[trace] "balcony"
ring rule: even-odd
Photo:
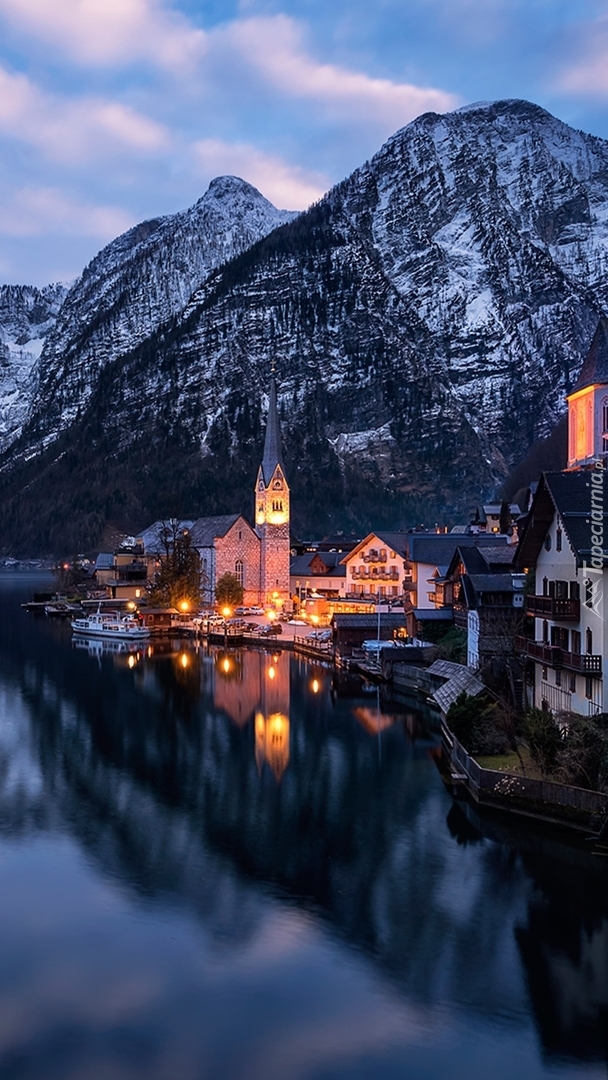
[[[573,653],[555,646],[518,637],[515,644],[517,650],[524,653],[530,658],[553,668],[564,668],[578,673],[600,675],[602,674],[602,656],[597,654]]]
[[[384,551],[379,551],[375,549],[371,549],[366,553],[362,554],[361,558],[364,562],[375,563],[386,563],[387,559],[387,553]]]
[[[547,596],[527,596],[527,614],[536,617],[562,621],[580,621],[580,599],[564,599]]]

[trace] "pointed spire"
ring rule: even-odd
[[[262,468],[265,484],[268,485],[278,463],[284,474],[284,468],[282,456],[280,429],[277,406],[276,382],[273,374],[271,381],[267,421]]]
[[[601,317],[586,357],[584,361],[577,381],[573,389],[570,393],[573,394],[591,385],[608,383],[608,318]]]

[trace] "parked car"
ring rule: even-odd
[[[275,622],[270,624],[266,625],[259,626],[258,631],[259,636],[276,636],[282,633],[282,628],[279,622]]]
[[[264,609],[257,606],[252,606],[248,608],[248,613],[251,615],[255,615],[257,616],[264,615]]]

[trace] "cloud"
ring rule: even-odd
[[[330,180],[322,174],[287,162],[279,156],[266,153],[249,144],[243,143],[229,143],[221,140],[208,138],[196,142],[192,148],[197,169],[205,179],[222,174],[237,175],[251,183],[279,208],[303,210],[326,192],[331,185]]]
[[[69,99],[65,97],[45,93],[25,76],[8,72],[0,67],[0,133],[33,145],[54,160],[74,164],[129,150],[137,155],[146,155],[165,150],[170,142],[169,133],[159,124],[128,106],[116,101],[95,97]]]
[[[179,70],[197,60],[205,51],[206,35],[177,13],[166,9],[160,0],[59,0],[53,3],[48,0],[0,0],[0,14],[13,30],[29,35],[52,45],[80,65],[109,66],[131,64],[142,60]]]
[[[572,93],[604,98],[608,95],[608,19],[602,18],[587,26],[584,32],[580,50],[581,54],[580,59],[562,70],[555,84],[555,88],[562,92]]]
[[[260,77],[275,89],[292,98],[311,100],[324,112],[335,118],[377,123],[394,130],[426,111],[445,112],[461,104],[460,99],[446,91],[378,78],[332,64],[321,63],[305,52],[303,28],[293,19],[280,15],[272,18],[256,18],[239,20],[214,33],[214,37],[222,36],[226,44],[241,55],[243,60],[254,68]]]
[[[125,231],[135,223],[132,217],[119,207],[96,205],[72,198],[56,188],[34,187],[25,187],[3,197],[0,201],[0,232],[6,236],[21,237],[49,235],[87,236],[105,242]]]

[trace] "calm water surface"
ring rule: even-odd
[[[4,1078],[159,1080],[342,1080],[416,1078],[606,1077],[608,1052],[608,861],[530,833],[481,822],[452,804],[428,755],[433,738],[420,711],[332,681],[331,673],[282,654],[195,649],[108,655],[97,646],[74,648],[68,627],[23,613],[19,605],[41,581],[0,574],[0,1075]]]

